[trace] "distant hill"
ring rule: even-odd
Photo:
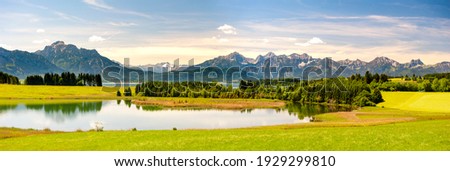
[[[367,71],[374,73],[383,73],[391,76],[410,75],[414,74],[421,75],[432,73],[450,72],[450,62],[443,62],[433,65],[426,65],[419,59],[414,59],[407,63],[400,63],[387,57],[377,57],[371,61],[367,62],[359,60],[348,60],[350,59],[335,61],[330,58],[314,58],[306,54],[277,55],[271,52],[270,52],[265,55],[260,55],[255,59],[251,58],[247,58],[236,52],[230,54],[225,56],[220,56],[206,61],[200,64],[178,70],[179,71],[189,71],[197,67],[204,68],[210,66],[225,69],[233,67],[241,67],[239,68],[254,67],[258,68],[265,67],[276,67],[280,68],[284,67],[288,67],[292,69],[292,76],[298,77],[302,75],[303,71],[307,68],[311,68],[313,67],[323,69],[327,63],[334,72],[340,66],[346,66],[342,76],[349,76],[353,74],[363,74]],[[328,64],[326,61],[328,59]]]
[[[49,72],[63,72],[64,70],[56,66],[52,63],[48,61],[45,57],[32,53],[17,50],[11,51],[5,50],[7,49],[0,48],[0,71],[19,77],[19,78],[23,78],[29,75],[37,74],[41,74]]]
[[[57,73],[66,72],[81,73],[100,74],[105,67],[112,66],[120,67],[120,64],[100,55],[96,50],[90,50],[76,47],[75,45],[70,44],[66,44],[62,41],[58,41],[50,45],[46,46],[43,50],[39,50],[33,53],[17,50],[9,51],[0,47],[0,71],[11,74],[20,78],[24,78],[30,75],[50,73]]]
[[[51,63],[62,69],[66,71],[77,73],[86,73],[97,74],[101,73],[104,68],[108,66],[120,66],[118,63],[114,62],[107,58],[102,56],[95,50],[90,50],[82,48],[78,48],[74,45],[70,44],[66,44],[62,41],[58,41],[42,49],[37,51],[34,53],[43,57]]]

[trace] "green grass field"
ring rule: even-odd
[[[260,127],[236,129],[205,130],[151,131],[116,131],[94,132],[56,132],[0,128],[0,150],[445,150],[450,150],[450,109],[449,105],[450,93],[393,92],[382,92],[385,101],[376,107],[365,107],[356,111],[331,113],[316,116],[319,122],[304,124],[292,124]],[[49,87],[35,86],[10,86],[0,85],[4,88],[9,88],[10,93],[1,94],[0,104],[26,103],[37,103],[68,102],[81,99],[88,100],[115,98],[115,93],[106,93],[95,87],[50,87],[51,90],[44,90]],[[183,103],[190,99],[169,99],[152,99],[158,101],[171,101]],[[206,103],[211,99],[200,99],[191,102]],[[55,93],[51,97],[39,90]],[[30,99],[20,99],[20,95],[27,95]],[[33,87],[35,91],[28,90]],[[80,99],[69,99],[75,97]],[[84,93],[75,93],[79,91]]]
[[[383,92],[382,95],[385,102],[379,104],[376,106],[383,106],[386,108],[393,108],[397,109],[414,111],[435,112],[450,112],[450,92]]]
[[[321,150],[435,150],[450,150],[450,123],[447,119],[437,121],[426,121],[402,123],[365,127],[321,127],[290,129],[284,129],[277,127],[254,129],[205,130],[161,131],[121,131],[64,133],[47,135],[36,135],[19,138],[12,138],[0,140],[0,150],[7,150]]]
[[[388,80],[391,80],[389,81],[395,82],[399,82],[403,83],[407,82],[414,83],[418,83],[415,81],[409,80],[407,81],[401,78],[392,78]]]
[[[62,98],[71,99],[93,99],[112,98],[116,98],[116,92],[110,92],[102,91],[102,87],[73,86],[41,86],[19,85],[14,85],[0,84],[0,88],[3,93],[0,93],[0,98],[3,99],[64,99]]]

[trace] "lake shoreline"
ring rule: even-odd
[[[227,109],[238,109],[259,108],[281,108],[285,106],[286,102],[279,100],[257,99],[225,99],[203,98],[171,98],[155,97],[157,98],[133,99],[132,102],[137,105],[153,105],[171,108],[184,107],[204,108]]]

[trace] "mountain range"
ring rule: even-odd
[[[432,73],[437,73],[450,72],[450,62],[443,62],[432,65],[426,65],[419,59],[414,59],[407,63],[400,63],[387,57],[377,57],[371,61],[367,62],[359,60],[352,60],[348,59],[335,61],[330,58],[315,58],[305,53],[301,54],[279,55],[270,52],[265,55],[260,55],[255,59],[251,58],[247,58],[237,52],[234,52],[225,56],[220,56],[206,61],[202,63],[182,70],[188,71],[196,67],[216,67],[224,69],[235,67],[245,68],[248,67],[254,67],[258,68],[265,67],[290,67],[293,71],[293,76],[299,77],[306,68],[318,68],[323,69],[328,61],[330,61],[331,69],[335,71],[341,66],[345,66],[346,68],[342,74],[342,76],[349,76],[353,74],[363,74],[367,71],[374,73],[383,73],[391,76],[412,75],[412,74],[421,75]]]
[[[101,73],[104,68],[108,66],[120,66],[120,64],[100,55],[96,50],[90,50],[76,47],[75,45],[70,44],[66,44],[62,41],[57,41],[52,44],[47,46],[43,50],[39,50],[33,53],[19,50],[9,51],[0,47],[0,71],[8,73],[19,77],[20,78],[24,78],[29,75],[49,73],[73,72],[74,73],[86,73],[97,74]]]
[[[414,74],[421,75],[432,73],[450,72],[450,62],[442,62],[432,65],[426,65],[419,59],[414,59],[407,63],[401,63],[386,57],[377,57],[371,61],[367,62],[359,60],[338,60],[336,61],[331,58],[314,58],[306,53],[302,54],[278,55],[270,52],[265,55],[260,55],[255,58],[247,58],[236,51],[227,55],[214,58],[193,66],[173,67],[170,63],[166,62],[150,65],[146,65],[134,66],[126,69],[134,70],[138,67],[149,73],[146,68],[151,67],[155,68],[154,72],[158,73],[162,72],[166,69],[174,73],[186,71],[198,70],[198,68],[215,67],[225,70],[234,67],[244,68],[253,67],[259,68],[264,67],[289,67],[291,76],[297,77],[301,75],[304,70],[311,67],[323,68],[327,65],[331,65],[331,70],[337,70],[339,66],[347,66],[341,76],[349,76],[356,73],[363,74],[367,71],[374,73],[383,73],[391,76],[410,75]],[[95,50],[83,49],[71,44],[66,44],[62,41],[57,41],[52,44],[47,46],[42,50],[34,52],[29,52],[17,50],[10,51],[0,47],[0,71],[24,78],[29,75],[42,74],[50,72],[57,73],[68,71],[68,72],[97,74],[101,73],[103,69],[109,66],[121,67],[121,64],[101,55]]]

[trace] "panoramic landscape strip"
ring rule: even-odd
[[[430,1],[419,0],[415,1],[396,0],[364,1],[291,0],[275,1],[262,0],[254,1],[217,0],[127,1],[106,0],[36,1],[31,0],[3,1],[0,5],[2,23],[0,27],[0,151],[450,151],[450,3],[444,0]]]

